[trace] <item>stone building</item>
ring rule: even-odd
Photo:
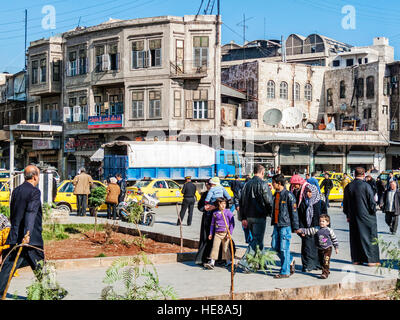
[[[66,177],[75,175],[80,166],[86,166],[96,176],[99,162],[91,162],[90,158],[102,143],[116,140],[183,139],[196,139],[204,131],[214,137],[221,121],[219,108],[221,99],[220,86],[220,22],[216,16],[199,15],[179,17],[169,16],[128,20],[111,20],[93,27],[81,27],[56,37],[31,43],[29,50],[29,68],[31,83],[29,93],[40,98],[38,104],[29,105],[29,121],[42,123],[56,118],[64,122],[64,132],[58,154],[58,169]],[[45,117],[48,109],[50,117]]]

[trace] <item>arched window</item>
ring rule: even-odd
[[[300,85],[299,83],[295,83],[295,100],[298,101],[300,100]]]
[[[284,81],[280,83],[280,98],[283,99],[288,99],[288,84]]]
[[[358,78],[357,81],[357,86],[356,95],[358,98],[363,97],[364,97],[364,79],[362,78]]]
[[[373,76],[369,76],[368,78],[367,76],[366,83],[367,86],[366,91],[367,89],[366,95],[367,99],[373,99],[374,97],[374,78]]]
[[[304,92],[304,96],[306,101],[312,101],[312,85],[308,83],[305,85]]]
[[[343,80],[341,81],[340,82],[340,98],[346,98],[346,92],[345,81]]]
[[[274,81],[270,80],[269,82],[268,80],[267,89],[267,98],[274,99],[275,97],[275,85]]]

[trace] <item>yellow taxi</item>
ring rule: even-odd
[[[224,179],[220,179],[220,184],[225,188],[229,195],[233,198],[233,192],[230,186],[230,182],[235,180],[235,178],[222,178]],[[245,179],[243,178],[239,178],[239,181],[243,183],[245,182]]]
[[[58,209],[62,209],[70,212],[77,210],[77,197],[73,194],[74,188],[73,183],[72,185],[72,180],[63,180],[57,188],[57,195],[54,201],[55,204]],[[101,187],[107,187],[101,182],[95,180],[92,188]],[[99,207],[99,211],[106,211],[107,209],[106,203]],[[86,209],[89,210],[89,208]]]
[[[333,183],[333,187],[330,192],[329,197],[329,201],[342,201],[343,199],[343,189],[339,180],[335,179],[331,179],[332,183]],[[321,184],[324,179],[323,177],[316,177],[320,186],[321,186]],[[321,193],[325,192],[324,191],[324,187],[321,188]]]
[[[9,206],[10,193],[9,186],[9,178],[0,178],[0,204],[4,206]]]
[[[183,201],[183,195],[181,191],[182,187],[176,182],[170,179],[144,179],[137,181],[132,187],[127,187],[127,191],[126,195],[129,200],[129,198],[133,199],[135,198],[140,201],[144,193],[151,195],[155,194],[158,199],[160,204],[164,204],[179,203]],[[196,200],[198,201],[201,197],[198,191],[196,191]]]

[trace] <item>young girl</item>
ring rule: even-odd
[[[229,266],[231,263],[231,256],[229,252],[229,237],[226,225],[227,223],[229,230],[230,234],[232,234],[234,227],[234,217],[232,213],[229,209],[225,209],[227,204],[225,198],[218,198],[216,201],[216,205],[219,209],[213,213],[210,230],[210,233],[207,239],[211,240],[214,234],[213,246],[210,257],[210,262],[203,265],[208,269],[214,269],[215,261],[218,259],[219,249],[222,242],[222,260],[226,260],[226,266]]]

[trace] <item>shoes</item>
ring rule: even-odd
[[[228,267],[232,265],[232,263],[233,262],[229,261],[225,263],[225,267]]]
[[[324,274],[323,273],[320,277],[320,279],[327,279],[328,277],[328,275]]]
[[[289,278],[290,276],[291,275],[278,274],[273,277],[276,279]]]
[[[293,259],[293,262],[290,266],[290,275],[293,275],[295,272],[295,262]]]
[[[360,262],[352,262],[353,265],[360,265]]]
[[[205,268],[210,270],[214,270],[214,265],[210,263],[205,263],[204,266]]]
[[[376,267],[381,265],[379,262],[377,263],[368,263],[367,265],[370,267]]]

